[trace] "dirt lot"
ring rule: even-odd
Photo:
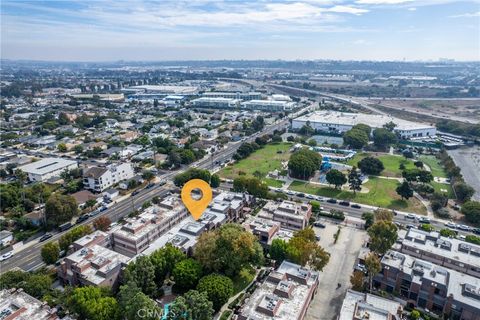
[[[468,123],[480,123],[480,99],[407,99],[388,99],[373,99],[362,98],[362,102],[372,104],[377,104],[387,108],[399,110],[441,118],[460,121]]]
[[[337,231],[338,225],[326,222],[326,229],[315,228],[315,233],[321,237],[319,242],[331,255],[329,263],[320,275],[320,284],[316,295],[311,303],[306,315],[306,320],[335,320],[341,308],[346,291],[350,286],[350,275],[352,274],[355,261],[362,246],[366,239],[366,232],[352,227],[342,226],[338,240],[334,245],[334,235]],[[337,289],[337,283],[341,283],[341,287]]]

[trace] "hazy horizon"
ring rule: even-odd
[[[256,2],[252,1],[151,1],[147,0],[127,1],[1,1],[1,57],[6,60],[27,60],[51,62],[116,62],[120,61],[143,62],[178,61],[245,60],[269,60],[302,61],[311,60],[424,62],[453,58],[457,61],[480,61],[480,1],[431,0],[427,2],[414,0],[335,0],[317,1],[313,0]]]

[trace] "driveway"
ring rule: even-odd
[[[306,320],[332,320],[336,318],[341,308],[346,291],[350,286],[350,275],[352,274],[355,261],[361,248],[367,237],[365,231],[346,226],[342,226],[338,240],[334,245],[334,234],[336,233],[338,225],[325,221],[326,229],[314,228],[316,234],[321,237],[319,243],[325,249],[331,254],[329,263],[320,274],[319,283],[319,287],[316,295],[311,303],[306,315]],[[337,283],[341,283],[341,287],[337,289]]]

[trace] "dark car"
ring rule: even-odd
[[[342,201],[338,203],[340,204],[338,205],[346,206],[350,206],[350,203],[347,201]]]
[[[45,241],[53,236],[51,233],[47,233],[43,235],[39,240],[39,242],[41,242]]]
[[[303,193],[298,193],[297,196],[300,197],[305,197],[305,194]]]
[[[155,183],[149,183],[145,188],[145,189],[149,189],[153,187],[154,185],[155,187]]]
[[[480,234],[480,228],[476,228],[472,230],[474,232],[472,233],[479,234]]]
[[[319,222],[314,222],[313,226],[314,225],[316,227],[322,228],[326,228],[326,225],[323,224]]]
[[[336,204],[337,202],[337,200],[335,199],[328,199],[327,202],[330,203]]]
[[[361,209],[361,206],[357,204],[352,204],[351,207],[357,209]]]
[[[135,196],[136,195],[140,193],[138,192],[140,191],[136,190],[132,192],[131,195],[131,196]]]
[[[89,215],[85,215],[87,214],[83,215],[82,215],[79,217],[78,218],[76,222],[77,224],[87,220],[89,219]]]

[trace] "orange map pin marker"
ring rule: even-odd
[[[192,179],[186,183],[183,187],[181,191],[181,198],[185,206],[189,211],[195,220],[198,220],[212,200],[212,190],[209,184],[203,180],[199,179]],[[191,192],[196,189],[198,189],[202,192],[202,197],[197,200],[192,197]]]

